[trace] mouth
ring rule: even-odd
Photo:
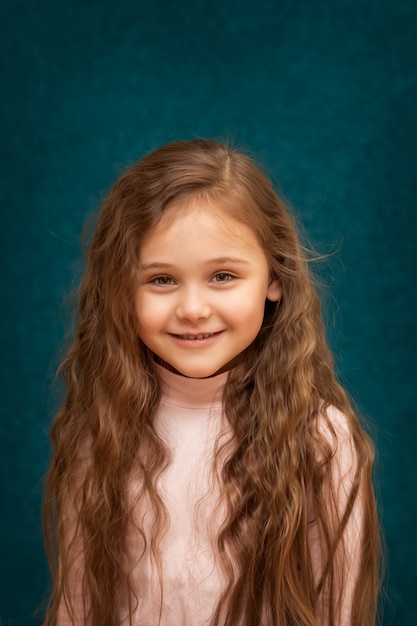
[[[192,335],[186,334],[181,334],[175,335],[178,337],[182,339],[191,340],[200,340],[208,338],[218,334],[219,333],[207,333],[203,334]]]
[[[189,342],[189,346],[193,342],[202,345],[211,341],[209,340],[213,340],[224,331],[216,331],[218,332],[189,334],[190,333],[179,334],[171,333],[171,335],[174,339],[178,341]]]

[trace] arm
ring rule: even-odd
[[[57,626],[83,626],[87,623],[85,620],[85,611],[84,606],[85,602],[83,590],[83,584],[84,566],[82,553],[79,553],[71,567],[68,577],[67,586],[67,597],[64,591],[59,604],[57,619]]]
[[[355,591],[361,569],[362,549],[364,534],[364,518],[363,475],[358,473],[358,458],[352,435],[346,417],[332,406],[326,411],[330,424],[323,417],[318,424],[318,430],[323,439],[330,447],[332,454],[325,471],[319,497],[310,502],[310,508],[308,538],[315,582],[320,591],[318,599],[317,613],[319,626],[352,626],[352,611],[355,595]],[[319,508],[325,509],[329,530],[327,535],[320,521]],[[318,454],[317,462],[320,466],[323,462],[322,455]],[[332,568],[328,570],[329,559],[333,562],[333,579]],[[357,492],[356,498],[352,501],[352,495]]]
[[[86,601],[86,595],[84,583],[84,572],[85,568],[83,543],[80,522],[80,513],[82,497],[83,482],[90,463],[89,440],[82,446],[77,467],[70,480],[71,488],[66,490],[66,494],[60,499],[60,512],[58,525],[60,558],[59,573],[58,572],[60,594],[57,615],[57,626],[85,626],[90,622],[86,618],[88,609]]]

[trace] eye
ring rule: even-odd
[[[213,277],[212,281],[216,283],[225,283],[229,282],[235,278],[234,276],[229,273],[224,272],[220,272]]]
[[[167,276],[160,276],[153,278],[150,282],[153,284],[161,286],[170,286],[175,284],[174,280],[171,278]]]

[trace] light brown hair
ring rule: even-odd
[[[153,537],[143,537],[158,554],[158,539],[169,520],[155,481],[168,462],[167,450],[152,426],[161,393],[152,353],[138,340],[134,301],[138,278],[138,253],[141,241],[167,209],[195,196],[208,199],[252,228],[269,260],[271,275],[279,280],[283,295],[279,303],[266,303],[263,326],[241,365],[230,374],[224,390],[224,410],[234,435],[233,451],[219,470],[227,516],[217,538],[218,555],[229,580],[211,624],[255,626],[267,615],[269,624],[317,626],[319,614],[327,626],[338,626],[343,606],[344,568],[349,559],[342,537],[359,497],[362,514],[362,541],[358,552],[358,577],[350,599],[352,625],[369,626],[375,623],[378,582],[379,534],[371,477],[374,450],[334,372],[333,359],[326,342],[320,303],[296,229],[287,206],[275,192],[269,180],[246,155],[214,141],[197,140],[169,144],[149,155],[123,174],[109,192],[99,212],[80,289],[76,334],[60,369],[67,390],[66,399],[52,427],[53,458],[48,475],[44,514],[46,543],[55,583],[44,625],[55,623],[59,605],[65,601],[71,614],[71,581],[81,552],[85,623],[106,626],[118,624],[118,599],[127,597],[132,612],[136,603],[129,581],[126,537],[132,520],[132,504],[125,488],[133,472],[140,478],[140,497],[148,497],[159,521]],[[331,475],[339,436],[327,408],[334,407],[343,415],[344,431],[353,452],[354,468],[343,511],[339,510],[337,489]],[[314,523],[321,541],[321,562],[318,578],[308,544],[309,527]]]

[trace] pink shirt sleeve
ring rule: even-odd
[[[84,569],[84,565],[81,553],[72,566],[68,583],[68,587],[70,596],[69,599],[73,608],[74,614],[74,620],[72,620],[67,608],[67,605],[64,598],[62,598],[59,606],[57,620],[57,626],[69,626],[85,624],[84,611],[84,596],[82,586]]]
[[[345,416],[332,406],[327,411],[327,415],[334,429],[334,434],[324,418],[318,428],[330,445],[334,453],[330,463],[330,472],[327,485],[323,485],[323,493],[329,495],[330,516],[338,523],[345,513],[355,477],[357,466],[357,458],[350,430]],[[337,626],[351,626],[351,613],[355,587],[358,580],[363,530],[363,502],[359,486],[359,491],[337,547],[335,557],[335,572],[333,604],[337,616],[339,606],[339,617],[336,621]],[[316,585],[320,582],[326,562],[327,547],[320,528],[314,520],[314,506],[311,502],[311,514],[309,528],[309,543]],[[329,590],[324,587],[319,597],[318,608],[318,621],[321,626],[327,626],[329,622],[329,604],[331,603]]]
[[[66,529],[68,542],[65,549],[70,550],[73,557],[73,561],[68,576],[66,588],[68,594],[67,598],[61,596],[57,618],[57,626],[87,626],[85,621],[86,607],[86,600],[83,587],[84,573],[84,554],[82,540],[78,533],[78,515],[79,507],[76,502],[73,496],[68,498],[65,504],[64,519]],[[80,487],[84,476],[90,463],[89,448],[91,442],[88,438],[82,446],[77,470],[73,478],[75,488]],[[73,613],[73,620],[67,608],[68,603],[71,605]]]

